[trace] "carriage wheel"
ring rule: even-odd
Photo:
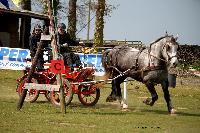
[[[100,95],[100,89],[93,86],[91,86],[81,85],[80,87],[79,85],[79,90],[78,97],[80,102],[84,105],[89,106],[93,106],[98,102]]]
[[[65,104],[66,106],[70,104],[73,98],[72,86],[71,88],[69,85],[67,84],[69,84],[67,80],[63,79],[64,92]],[[54,106],[59,107],[60,107],[60,93],[61,92],[52,90],[50,93],[50,96],[51,102]],[[57,84],[56,80],[54,83],[55,84]]]
[[[25,101],[30,102],[32,103],[36,101],[39,96],[39,92],[40,94],[39,90],[33,89],[28,89],[25,99]],[[22,95],[22,92],[27,79],[26,77],[24,78],[18,82],[17,89],[19,97],[23,96]],[[31,83],[38,83],[36,79],[34,78],[32,78],[31,81]]]

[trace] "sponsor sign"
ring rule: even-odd
[[[25,59],[29,58],[30,60],[30,51],[27,49],[14,48],[4,47],[0,47],[0,69],[4,69],[19,70],[24,70],[26,66],[27,67],[31,67],[31,62],[26,62]],[[78,54],[83,65],[83,67],[93,67],[95,70],[95,75],[102,76],[104,73],[104,69],[102,66],[101,60],[102,58],[102,54],[91,54],[75,53]],[[54,62],[55,68],[58,69],[59,69],[59,64],[55,65],[57,63],[55,62]],[[45,57],[43,58],[48,58],[46,57]],[[61,70],[62,72],[62,69]]]
[[[17,48],[0,47],[0,69],[4,69],[19,70],[23,70],[26,68],[24,67],[29,67],[31,66],[31,62],[26,62],[25,59],[30,58],[29,50]]]
[[[84,67],[93,67],[95,70],[95,75],[102,76],[104,73],[104,68],[102,66],[102,62],[101,64],[102,60],[102,54],[79,54],[81,62],[82,62]]]

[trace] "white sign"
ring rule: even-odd
[[[29,50],[17,48],[0,47],[0,69],[4,69],[19,70],[23,70],[26,68],[24,67],[29,67],[31,66],[31,62],[26,62],[25,60],[26,58],[30,58]]]
[[[26,67],[31,67],[31,62],[26,62],[25,59],[30,59],[30,51],[27,49],[14,48],[4,47],[0,47],[0,69],[4,69],[19,70],[25,70]],[[104,69],[102,66],[101,60],[102,58],[102,54],[91,54],[75,53],[78,54],[83,65],[83,67],[93,67],[95,70],[95,75],[102,76],[104,73]],[[46,58],[45,56],[44,58]]]

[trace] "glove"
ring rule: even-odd
[[[85,46],[85,43],[82,41],[80,41],[79,44],[81,46]]]
[[[68,47],[68,45],[69,44],[65,43],[64,42],[63,47]]]

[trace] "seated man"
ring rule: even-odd
[[[74,54],[71,50],[72,49],[68,46],[78,46],[79,44],[79,42],[72,40],[69,34],[65,31],[66,27],[67,26],[63,23],[59,23],[61,24],[58,24],[58,43],[60,46],[60,52],[63,56],[64,62],[64,64],[70,66],[74,65],[79,66],[81,65],[81,62],[79,56]]]

